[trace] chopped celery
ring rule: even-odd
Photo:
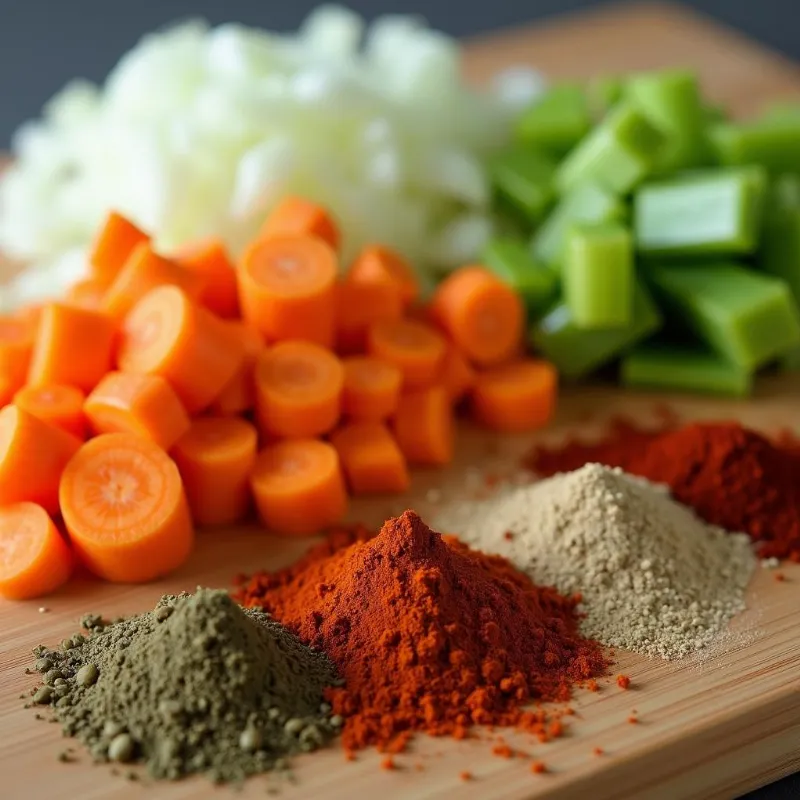
[[[714,124],[727,121],[729,119],[727,110],[724,106],[712,104],[704,104],[703,111],[706,124]]]
[[[609,75],[599,77],[592,82],[590,86],[590,93],[593,106],[596,114],[600,117],[604,115],[623,98],[625,89],[625,80],[618,76]]]
[[[568,191],[583,183],[595,183],[612,192],[622,195],[626,194],[651,173],[666,143],[665,136],[648,119],[641,111],[626,102],[616,106],[594,130],[581,141],[566,157],[559,166],[556,173],[556,186],[562,192]]]
[[[618,328],[630,325],[632,313],[634,280],[634,268],[632,238],[628,229],[621,224],[612,222],[592,225],[576,225],[569,231],[562,272],[564,298],[576,327],[586,329]]]
[[[666,134],[668,140],[658,160],[659,173],[701,165],[709,160],[708,144],[705,133],[707,120],[706,111],[702,104],[697,78],[694,73],[684,70],[666,70],[657,72],[634,75],[627,83],[625,97],[649,119],[652,124]]]
[[[529,248],[522,242],[509,237],[495,237],[488,242],[483,252],[483,264],[493,272],[516,291],[524,299],[529,318],[534,319],[553,302],[558,290],[558,277],[553,271],[536,263],[530,254]]]
[[[800,118],[800,103],[796,102],[779,102],[771,105],[766,109],[762,115],[762,120],[779,120]]]
[[[759,264],[764,271],[784,280],[793,294],[796,302],[800,305],[800,207],[782,208],[767,216],[764,223]]]
[[[800,209],[800,175],[789,173],[785,173],[775,177],[768,188],[765,210],[765,219],[768,220],[772,214],[779,214],[787,210],[795,210]]]
[[[752,371],[800,344],[800,314],[787,284],[783,281],[730,262],[698,263],[647,265],[645,272],[664,310],[691,329],[712,349],[741,368]]]
[[[628,386],[738,396],[750,395],[752,389],[753,373],[721,358],[716,354],[705,351],[649,342],[638,346],[622,359],[620,372],[622,384]]]
[[[494,187],[499,196],[513,209],[530,223],[536,223],[541,219],[554,196],[553,177],[555,170],[555,162],[547,155],[542,152],[527,148],[514,148],[499,153],[490,161],[489,170]]]
[[[800,372],[800,345],[784,354],[779,360],[779,365],[782,371],[789,372]]]
[[[634,289],[633,311],[631,324],[623,328],[600,330],[586,330],[578,328],[573,321],[568,306],[561,301],[544,317],[532,326],[530,339],[533,346],[556,365],[559,371],[565,378],[576,379],[586,375],[616,358],[639,341],[653,334],[661,326],[661,316],[647,289],[638,281]]]
[[[557,156],[562,156],[574,147],[591,129],[592,122],[588,99],[583,87],[577,84],[568,83],[554,86],[530,108],[520,116],[515,130],[517,141],[522,144],[541,148]]]
[[[724,165],[742,165],[755,164],[760,165],[773,172],[785,172],[800,171],[800,114],[739,123],[722,123],[713,127],[710,132],[711,138],[718,160]]]
[[[646,184],[637,191],[634,200],[634,228],[637,251],[647,255],[682,256],[736,254],[751,253],[757,245],[767,183],[765,174],[759,166],[690,172],[683,176]]]
[[[534,259],[553,268],[558,268],[562,259],[567,232],[572,223],[599,223],[622,218],[625,212],[624,205],[614,195],[599,187],[589,184],[584,184],[561,198],[559,202],[550,212],[532,238],[531,246]]]

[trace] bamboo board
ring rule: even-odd
[[[296,785],[282,792],[286,798],[400,798],[500,800],[640,797],[655,800],[731,798],[800,768],[800,629],[795,621],[800,605],[800,565],[781,569],[787,580],[778,583],[770,571],[758,570],[749,592],[749,609],[736,619],[726,640],[701,657],[672,664],[620,653],[616,671],[630,675],[634,686],[626,693],[604,680],[598,693],[580,692],[574,704],[577,713],[564,739],[544,745],[508,734],[507,741],[547,763],[546,775],[532,775],[525,760],[495,758],[487,741],[456,742],[419,737],[409,753],[397,758],[398,770],[380,771],[380,757],[368,752],[349,764],[336,749],[299,760]],[[196,554],[180,572],[160,582],[140,587],[109,586],[83,577],[46,602],[48,613],[39,612],[39,603],[0,603],[0,795],[6,800],[52,797],[125,800],[150,793],[165,800],[229,796],[201,780],[147,787],[111,775],[109,767],[93,767],[78,747],[78,763],[61,764],[55,756],[67,746],[56,726],[38,722],[19,698],[35,679],[24,674],[33,647],[40,642],[54,644],[73,631],[84,611],[124,616],[151,608],[163,592],[191,591],[198,585],[227,587],[234,572],[285,565],[298,556],[306,544],[271,538],[258,529],[202,532]],[[467,73],[478,82],[500,67],[529,60],[553,76],[567,77],[680,64],[698,69],[711,94],[743,114],[768,99],[800,93],[798,67],[731,33],[666,4],[623,7],[472,42],[466,64]],[[539,437],[552,442],[572,430],[599,431],[605,417],[622,413],[644,421],[653,416],[655,404],[667,401],[683,418],[734,418],[766,430],[789,426],[800,429],[800,376],[762,380],[756,398],[745,402],[627,394],[609,387],[586,387],[565,392],[555,424]],[[430,490],[436,487],[441,502],[455,502],[476,479],[476,467],[496,473],[510,470],[535,438],[499,439],[465,428],[452,469],[416,473],[412,496],[359,505],[351,516],[373,524],[409,505],[425,515],[435,511]],[[236,798],[264,797],[265,780],[252,780]],[[633,709],[638,711],[639,725],[626,722]],[[465,783],[458,776],[468,769],[475,779]]]

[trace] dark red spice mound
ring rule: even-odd
[[[372,745],[391,752],[402,749],[412,731],[463,737],[474,724],[517,726],[543,733],[549,716],[543,711],[525,712],[520,707],[531,700],[566,701],[574,684],[603,673],[608,665],[599,645],[580,636],[577,629],[576,598],[564,598],[550,588],[539,588],[502,558],[482,554],[430,530],[413,511],[388,521],[375,539],[360,541],[272,575],[258,574],[240,588],[236,599],[246,605],[261,605],[311,645],[323,649],[337,665],[346,686],[329,690],[334,711],[344,716],[343,745],[352,750]]]
[[[793,439],[784,437],[779,444],[734,422],[688,424],[676,429],[656,433],[642,431],[631,425],[618,424],[604,440],[592,445],[570,442],[560,449],[541,449],[529,455],[525,463],[539,474],[548,475],[577,468],[590,461],[616,466],[655,482],[668,484],[677,500],[694,508],[698,515],[709,522],[732,531],[744,531],[759,543],[759,554],[763,557],[789,558],[800,561],[800,449]]]

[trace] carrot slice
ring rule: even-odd
[[[154,288],[166,285],[178,286],[194,299],[199,295],[203,288],[204,278],[196,272],[192,272],[177,263],[154,252],[147,242],[136,247],[113,282],[108,289],[104,299],[104,311],[116,319],[121,320],[130,312],[136,303]]]
[[[264,342],[260,334],[249,326],[242,322],[233,320],[228,323],[229,327],[242,343],[244,350],[244,356],[241,366],[223,389],[212,405],[212,412],[223,416],[236,415],[250,411],[255,407],[256,400],[255,377],[255,368],[258,357],[265,347]]]
[[[107,284],[115,278],[135,248],[150,241],[148,235],[119,213],[112,211],[108,216],[93,244],[89,257],[93,277]]]
[[[23,501],[39,503],[50,514],[55,515],[58,511],[58,484],[65,466],[82,444],[77,437],[43,421],[15,405],[8,405],[0,411],[0,506]]]
[[[22,317],[0,317],[0,378],[5,389],[4,394],[10,396],[25,383],[29,367],[38,324]]]
[[[455,433],[451,402],[447,392],[442,386],[434,386],[423,389],[411,391],[402,395],[394,420],[394,434],[400,449],[410,464],[439,466],[449,463],[453,458]]]
[[[404,388],[419,388],[430,385],[438,379],[447,349],[446,341],[436,330],[420,321],[404,319],[377,323],[370,328],[368,335],[368,354],[397,367],[402,371]]]
[[[403,310],[402,298],[396,286],[386,283],[370,283],[342,282],[336,286],[336,350],[344,354],[363,353],[366,348],[368,330],[375,323],[382,321],[395,321],[401,318]]]
[[[444,330],[470,361],[482,366],[491,366],[509,359],[515,354],[520,345],[524,324],[524,310],[521,298],[508,286],[483,267],[469,266],[457,270],[440,283],[433,296],[430,309],[432,317]]]
[[[243,319],[263,334],[268,342],[292,339],[311,341],[330,348],[333,344],[336,302],[335,293],[337,262],[334,250],[322,240],[314,237],[297,235],[256,240],[245,253],[237,275],[240,303]]]
[[[325,242],[335,250],[339,249],[340,237],[338,226],[327,210],[320,205],[310,200],[295,196],[289,196],[283,198],[271,212],[261,229],[258,238],[262,239],[290,235],[305,235],[317,237]]]
[[[215,525],[232,524],[244,518],[249,510],[250,500],[249,477],[255,462],[258,436],[255,427],[247,421],[235,417],[219,418],[207,417],[194,420],[189,431],[177,442],[171,454],[180,471],[194,522],[199,525]]]
[[[378,359],[366,356],[353,356],[343,360],[344,374],[344,383],[342,401],[342,409],[344,414],[354,419],[369,421],[379,421],[387,418],[393,414],[398,405],[402,381],[402,373],[398,367]]]
[[[512,432],[518,432],[535,429],[547,423],[551,418],[555,409],[557,390],[557,372],[553,365],[543,360],[525,359],[520,361],[493,368],[479,374],[472,395],[473,411],[479,420],[494,430]]]
[[[125,372],[160,375],[169,382],[190,414],[194,414],[210,405],[239,369],[244,358],[244,346],[226,324],[208,311],[192,302],[183,290],[175,286],[161,286],[151,291],[140,300],[125,320],[117,358],[119,369]]]
[[[83,407],[94,434],[123,432],[145,437],[151,440],[164,450],[168,450],[189,430],[191,423],[188,415],[177,395],[168,382],[162,376],[117,372],[111,372],[104,377],[87,398]]]
[[[363,249],[351,266],[347,274],[347,281],[358,283],[373,283],[387,284],[395,287],[400,293],[404,307],[408,307],[413,304],[418,297],[420,292],[419,282],[410,263],[394,250],[380,245],[370,245]]]
[[[81,439],[86,437],[86,421],[83,411],[84,393],[76,387],[60,384],[46,384],[39,386],[27,386],[16,392],[13,399],[14,404],[36,417]]]
[[[59,495],[63,517],[77,556],[95,574],[110,581],[126,583],[145,582],[165,575],[183,564],[192,550],[194,535],[188,507],[179,472],[173,461],[154,443],[147,439],[123,433],[100,435],[84,444],[69,462],[62,476]]]
[[[398,493],[407,491],[410,486],[410,478],[405,458],[398,445],[386,426],[379,422],[352,422],[335,431],[331,437],[331,443],[337,451],[350,489],[356,494],[369,493]]]
[[[448,349],[443,363],[440,380],[453,403],[460,401],[475,385],[476,373],[463,354],[455,347],[451,345]]]
[[[346,515],[347,497],[339,459],[336,451],[330,444],[314,439],[293,439],[268,446],[259,453],[251,475],[251,486],[260,518],[271,531],[286,535],[312,535],[339,522]]]
[[[90,278],[76,282],[67,290],[65,297],[66,302],[79,307],[97,310],[102,308],[108,287],[108,283],[95,279]]]
[[[181,251],[176,258],[179,264],[190,272],[196,273],[200,278],[203,287],[197,297],[198,302],[222,318],[235,318],[239,316],[239,306],[237,284],[235,271],[229,257],[224,243],[219,238],[212,238],[193,245]]]
[[[330,351],[309,342],[282,342],[263,352],[257,361],[255,374],[257,419],[261,433],[277,437],[298,438],[319,436],[333,429],[340,418],[344,376],[342,362]]]
[[[32,385],[59,384],[73,385],[86,392],[90,391],[111,367],[113,349],[116,336],[116,325],[112,318],[101,312],[58,303],[49,303],[43,309],[34,346],[28,373],[28,383]]]
[[[74,562],[71,551],[45,510],[35,503],[19,502],[0,509],[0,595],[14,600],[30,599],[51,593],[67,582],[71,574]]]

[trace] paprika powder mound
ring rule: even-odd
[[[643,431],[630,424],[618,421],[604,440],[593,444],[570,441],[560,448],[539,448],[527,456],[525,464],[542,476],[573,470],[590,461],[616,467],[654,482],[668,484],[676,500],[692,507],[699,516],[711,524],[733,531],[746,531],[757,543],[761,558],[777,557],[800,561],[800,449],[790,436],[776,442],[735,422],[695,423],[668,430]]]
[[[326,544],[297,564],[275,574],[257,574],[236,591],[236,599],[246,606],[260,605],[312,647],[321,648],[335,664],[345,684],[326,693],[335,713],[344,717],[343,744],[350,751],[373,745],[386,752],[401,751],[413,731],[464,738],[472,725],[517,726],[547,736],[547,712],[522,709],[530,701],[567,701],[575,684],[605,673],[608,663],[599,644],[578,634],[577,597],[561,597],[554,589],[537,587],[501,557],[486,555],[431,530],[416,513],[407,510],[401,517],[388,520],[375,538],[353,543],[336,552]]]

